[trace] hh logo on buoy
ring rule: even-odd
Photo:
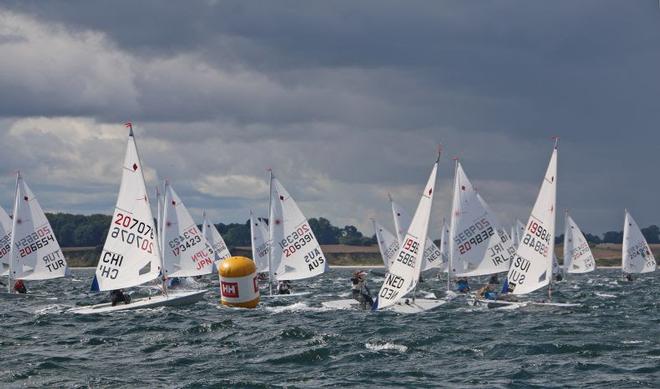
[[[222,281],[221,283],[221,287],[222,295],[225,297],[234,298],[238,298],[239,296],[239,292],[238,283],[236,282],[228,282]]]

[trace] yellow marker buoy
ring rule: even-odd
[[[250,308],[255,308],[259,302],[259,289],[255,263],[249,258],[238,256],[233,256],[222,261],[218,270],[220,281],[221,303],[228,306]]]

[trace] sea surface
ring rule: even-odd
[[[220,307],[217,280],[210,277],[196,286],[208,289],[205,301],[185,307],[166,307],[83,317],[66,311],[75,306],[101,302],[106,296],[88,292],[93,270],[73,270],[73,279],[27,283],[30,290],[50,297],[0,298],[0,387],[124,387],[229,388],[404,387],[527,388],[534,387],[617,388],[660,387],[660,285],[657,271],[628,284],[621,279],[620,270],[601,270],[585,275],[575,275],[555,285],[555,301],[582,303],[579,308],[553,308],[525,307],[513,310],[497,310],[471,306],[462,298],[423,314],[403,315],[387,312],[339,311],[322,308],[321,301],[349,297],[349,269],[336,269],[310,282],[295,282],[296,291],[309,290],[313,294],[296,299],[264,302],[255,310]],[[444,296],[446,281],[428,274],[418,294]],[[383,270],[369,270],[373,294],[382,281]],[[134,289],[134,298],[150,292],[148,288]],[[545,294],[537,292],[530,297],[541,299]]]

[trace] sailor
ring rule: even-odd
[[[360,303],[363,309],[372,307],[374,302],[371,296],[370,291],[367,285],[367,273],[363,271],[356,271],[351,279],[352,285],[352,297]]]
[[[457,291],[461,293],[468,293],[470,290],[469,284],[467,278],[463,277],[465,278],[462,278],[458,279],[457,284]]]
[[[482,298],[490,300],[496,300],[498,296],[497,297],[497,293],[495,290],[495,285],[490,283],[489,283],[480,288],[477,292],[477,297]]]
[[[129,295],[124,293],[122,289],[111,290],[110,296],[112,304],[112,306],[116,306],[118,303],[123,302],[126,304],[130,303],[131,299]]]
[[[632,274],[628,273],[627,273],[625,277],[626,281],[632,282],[633,280],[633,278]]]
[[[23,281],[21,280],[17,280],[14,285],[14,291],[17,293],[22,294],[26,294],[27,292],[27,290]]]
[[[167,279],[167,287],[173,289],[179,286],[181,286],[181,279],[177,277],[172,277]]]
[[[560,272],[556,274],[555,279],[558,282],[563,280],[563,276],[562,276],[561,272]]]
[[[478,297],[492,300],[496,300],[498,295],[496,291],[499,281],[496,274],[493,274],[489,279],[488,283],[481,288],[477,292]],[[508,289],[508,284],[507,287]]]
[[[286,280],[282,281],[281,280],[278,284],[278,294],[291,294],[291,286],[290,281]]]
[[[508,292],[510,292],[509,287],[508,278],[504,278],[503,285],[500,293],[497,295],[496,300],[511,301],[517,301],[517,298],[513,295]]]

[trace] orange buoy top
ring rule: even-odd
[[[222,261],[219,268],[219,274],[223,277],[235,278],[238,277],[243,277],[247,276],[256,272],[256,266],[254,262],[250,259],[246,257],[238,256],[233,256]]]

